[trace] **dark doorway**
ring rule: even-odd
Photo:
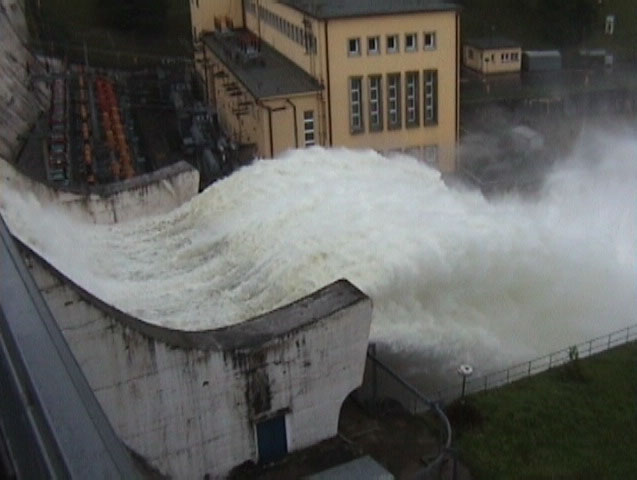
[[[264,421],[257,424],[257,437],[259,457],[259,463],[264,464],[276,461],[284,457],[287,453],[287,441],[285,421],[285,416],[281,415]]]

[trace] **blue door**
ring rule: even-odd
[[[285,422],[285,416],[281,415],[264,421],[257,424],[257,435],[259,458],[259,463],[264,464],[276,461],[284,457],[287,453],[287,440]]]

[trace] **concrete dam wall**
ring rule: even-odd
[[[260,461],[258,426],[264,421],[280,418],[285,423],[287,450],[293,451],[336,435],[341,403],[362,381],[371,317],[371,300],[347,281],[338,281],[290,305],[231,327],[201,332],[183,332],[145,323],[102,302],[52,268],[41,258],[25,249],[27,263],[53,314],[96,395],[116,431],[125,443],[161,472],[175,478],[223,478],[231,468],[246,461]]]
[[[260,435],[264,425],[275,423],[282,426],[283,453],[299,449],[336,435],[342,402],[362,381],[372,310],[370,299],[346,280],[338,281],[291,304],[234,326],[202,331],[183,331],[147,323],[110,305],[64,275],[29,247],[29,235],[21,245],[26,263],[107,417],[125,444],[161,474],[173,478],[224,478],[232,468],[246,461],[266,460]],[[57,214],[69,215],[87,223],[108,225],[173,210],[197,195],[199,173],[185,162],[111,185],[73,189],[58,189],[26,177],[11,164],[40,114],[47,109],[50,94],[46,79],[51,66],[63,74],[60,62],[48,58],[47,65],[31,54],[26,45],[28,35],[22,2],[0,0],[0,189],[20,194],[0,197],[0,209],[25,196],[40,205],[54,206],[45,219],[55,224]],[[64,232],[64,241],[74,244],[73,232]],[[37,222],[45,218],[31,218],[26,221]]]
[[[18,171],[9,163],[0,159],[0,175],[5,185],[10,185],[17,191],[29,192],[41,204],[57,205],[77,218],[90,223],[103,224],[112,224],[146,216],[168,212],[179,206],[197,194],[199,181],[199,171],[183,161],[148,174],[140,175],[127,180],[108,185],[88,187],[84,190],[54,188],[29,178]]]

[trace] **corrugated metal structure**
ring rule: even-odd
[[[562,57],[560,52],[556,50],[544,50],[540,51],[526,50],[522,54],[522,70],[531,72],[546,71],[552,71],[561,70],[562,66]]]

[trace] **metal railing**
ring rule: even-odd
[[[581,359],[633,341],[637,340],[637,324],[624,328],[551,353],[526,362],[517,364],[502,370],[491,372],[479,377],[466,379],[464,394],[476,393],[500,387],[521,379],[526,378],[564,364],[577,358]],[[457,385],[441,390],[430,396],[440,402],[445,403],[461,397],[462,393],[462,382]]]
[[[429,478],[437,472],[444,460],[455,454],[451,451],[452,433],[450,422],[439,403],[428,398],[402,378],[391,368],[375,356],[375,345],[371,344],[368,350],[363,383],[355,393],[355,397],[358,401],[375,410],[391,410],[396,402],[405,410],[412,414],[421,414],[431,411],[437,416],[441,423],[438,455],[434,458],[420,471],[415,474],[414,478],[422,479]]]

